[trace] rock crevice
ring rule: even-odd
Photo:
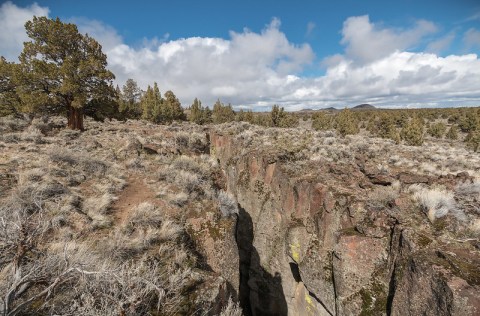
[[[413,220],[397,217],[398,212],[372,210],[365,206],[368,192],[361,184],[372,180],[354,163],[318,163],[311,168],[303,166],[299,172],[294,162],[283,159],[283,153],[260,149],[248,150],[235,142],[234,137],[217,132],[211,132],[211,152],[220,162],[226,181],[227,190],[235,196],[240,206],[236,232],[236,237],[240,260],[240,282],[239,299],[246,315],[434,315],[450,315],[454,311],[465,311],[457,315],[475,315],[480,309],[480,300],[471,294],[480,289],[453,270],[447,260],[435,255],[434,249],[424,247],[425,241],[412,224]],[[436,308],[428,308],[428,304],[436,304]],[[459,257],[466,253],[457,252]]]

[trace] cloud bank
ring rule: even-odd
[[[309,44],[293,44],[281,30],[280,20],[274,19],[259,33],[245,29],[241,32],[231,32],[228,39],[220,38],[194,37],[169,40],[167,35],[144,41],[139,48],[126,44],[114,28],[99,21],[71,18],[81,32],[89,34],[99,41],[108,57],[109,68],[117,75],[117,82],[120,86],[129,78],[135,79],[142,88],[156,81],[162,91],[173,90],[186,107],[197,97],[205,104],[212,105],[218,97],[225,103],[231,103],[236,106],[261,110],[278,103],[290,111],[305,108],[339,107],[350,106],[367,102],[382,107],[458,106],[480,105],[480,60],[476,54],[438,56],[439,52],[448,48],[455,37],[455,33],[434,37],[440,27],[429,21],[419,20],[407,29],[395,29],[372,23],[367,15],[347,18],[343,25],[341,43],[344,47],[344,53],[322,58],[316,56]],[[23,27],[24,23],[34,15],[48,15],[49,10],[35,4],[22,9],[7,1],[0,8],[0,28],[10,30],[0,34],[0,53],[12,61],[20,53],[23,41],[27,40]],[[463,36],[465,47],[477,47],[479,30],[469,29]],[[310,67],[318,67],[320,59],[326,73],[313,77],[302,76],[302,72]],[[425,52],[418,52],[418,47],[425,47]]]

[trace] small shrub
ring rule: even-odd
[[[422,188],[414,193],[413,198],[418,202],[429,219],[432,223],[438,218],[445,216],[450,212],[454,214],[457,218],[462,220],[464,219],[464,215],[461,211],[457,209],[455,200],[454,199],[454,193],[444,189],[432,188],[434,189]]]
[[[440,122],[438,123],[431,124],[427,130],[427,133],[431,136],[437,138],[443,138],[447,128],[445,124]]]
[[[412,146],[421,146],[424,140],[423,135],[423,119],[416,117],[408,122],[402,129],[400,133],[401,138],[407,145]]]
[[[356,134],[359,132],[358,121],[353,112],[347,108],[346,108],[340,112],[337,116],[335,121],[336,129],[339,133],[340,135],[344,136],[352,134]]]
[[[480,129],[480,119],[473,109],[470,109],[470,110],[461,121],[460,120],[459,126],[462,131],[462,132],[467,133]]]
[[[219,207],[223,217],[228,217],[234,214],[238,214],[238,206],[236,201],[234,197],[230,194],[224,191],[219,191],[217,199],[218,199]]]
[[[465,141],[467,148],[473,149],[472,150],[475,152],[480,151],[480,130],[472,130],[474,131],[470,131],[464,141]]]
[[[313,115],[312,122],[312,128],[316,130],[328,130],[333,129],[333,126],[332,117],[323,112],[318,112]]]
[[[135,227],[146,227],[150,226],[152,227],[156,227],[160,225],[162,220],[161,212],[150,203],[144,202],[135,207],[128,218],[128,223]]]
[[[230,297],[229,300],[226,306],[223,307],[221,312],[220,315],[221,316],[242,316],[243,314],[242,310],[238,303],[234,303]]]
[[[456,125],[452,125],[448,131],[446,135],[446,138],[452,140],[457,140],[458,138],[458,127],[457,129]]]
[[[368,194],[369,200],[369,204],[375,208],[382,208],[386,207],[399,196],[401,187],[400,182],[396,181],[390,186],[380,187],[375,189]]]

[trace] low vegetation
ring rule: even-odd
[[[79,33],[75,25],[45,18],[35,18],[25,25],[30,41],[26,42],[18,64],[0,60],[0,312],[6,315],[203,315],[215,310],[222,315],[242,315],[236,296],[230,289],[231,284],[209,265],[199,235],[208,234],[207,242],[212,249],[228,227],[234,227],[239,213],[239,205],[230,188],[210,140],[211,133],[226,135],[241,156],[261,152],[272,166],[278,162],[284,172],[294,180],[311,181],[322,179],[322,185],[360,192],[357,196],[343,197],[355,202],[362,213],[396,214],[413,220],[425,233],[443,239],[479,237],[480,169],[480,108],[396,110],[361,110],[349,109],[292,113],[275,104],[269,112],[235,111],[232,105],[218,101],[209,107],[196,98],[190,108],[183,108],[175,94],[169,90],[162,94],[156,82],[143,92],[131,78],[121,88],[112,86],[113,75],[106,67],[106,57],[95,39]]]

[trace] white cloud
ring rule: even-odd
[[[246,29],[241,32],[230,32],[229,38],[192,37],[168,40],[168,34],[152,39],[139,39],[137,46],[127,45],[115,29],[101,22],[84,19],[70,19],[78,24],[80,32],[88,33],[99,41],[108,57],[108,66],[117,76],[116,82],[121,86],[129,78],[135,79],[143,89],[156,80],[162,92],[173,90],[184,105],[188,106],[195,97],[201,98],[203,104],[211,106],[219,97],[223,102],[244,108],[268,109],[274,104],[279,104],[290,110],[371,103],[378,106],[399,107],[480,105],[480,59],[476,54],[441,56],[431,53],[417,53],[406,51],[422,42],[426,36],[436,31],[436,26],[432,22],[420,21],[408,29],[401,30],[389,28],[370,22],[368,16],[347,18],[342,33],[346,52],[325,58],[322,63],[326,74],[308,78],[301,75],[303,69],[315,60],[315,56],[309,44],[293,44],[280,29],[280,20],[274,19],[259,34]],[[34,15],[48,14],[48,9],[34,5],[22,9],[9,2],[0,7],[0,26],[10,31],[1,33],[0,47],[2,54],[18,55],[26,38],[23,23]],[[429,52],[437,52],[448,47],[453,39],[451,33],[427,45]],[[479,31],[471,29],[465,33],[464,42],[474,48],[478,42]]]
[[[456,36],[454,32],[451,32],[446,35],[428,44],[425,51],[438,54],[447,49],[451,46],[452,43]]]
[[[0,7],[0,55],[4,56],[7,60],[16,61],[18,56],[23,48],[23,42],[28,40],[25,30],[24,24],[35,16],[48,16],[49,12],[49,8],[42,7],[35,3],[24,8],[18,7],[10,1],[3,3]]]
[[[473,28],[471,28],[465,32],[464,36],[463,41],[467,49],[476,48],[480,48],[480,31]]]
[[[342,33],[343,37],[341,43],[346,45],[346,52],[347,56],[355,61],[362,63],[367,63],[389,55],[396,51],[402,51],[410,48],[415,45],[425,36],[433,33],[437,31],[437,27],[431,22],[423,20],[417,21],[413,28],[405,30],[398,30],[386,28],[381,28],[370,22],[369,17],[365,16],[351,17],[344,22]]]
[[[83,18],[73,18],[68,20],[68,22],[76,24],[79,30],[83,34],[87,34],[95,39],[100,43],[101,43],[104,50],[108,50],[113,48],[124,43],[122,38],[113,27],[107,25],[100,21]]]
[[[177,93],[183,103],[190,103],[197,96],[206,104],[213,104],[218,97],[225,98],[224,102],[231,102],[236,104],[249,103],[275,98],[281,98],[285,87],[291,84],[293,76],[314,59],[313,51],[308,44],[293,45],[280,30],[280,20],[274,19],[261,33],[255,33],[245,29],[242,33],[230,32],[230,39],[194,37],[163,42],[156,45],[137,49],[123,44],[105,48],[110,67],[117,76],[118,82],[122,83],[128,78],[134,78],[143,87],[156,81],[163,90],[170,89]]]

